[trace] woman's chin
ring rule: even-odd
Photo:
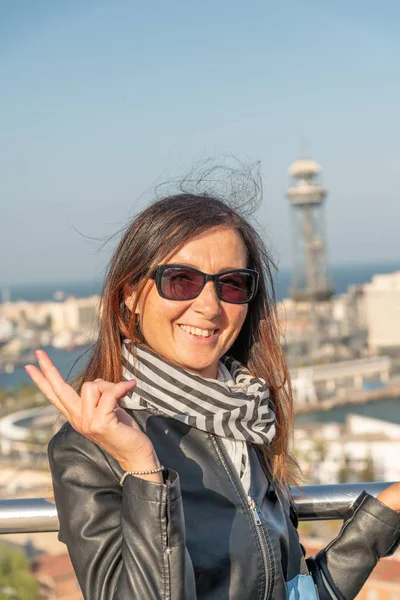
[[[204,353],[191,353],[189,352],[179,357],[179,365],[185,370],[203,377],[212,378],[216,378],[218,369],[218,357],[210,356],[209,351],[206,356]]]

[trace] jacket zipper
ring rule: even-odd
[[[229,476],[233,478],[235,487],[244,504],[247,508],[255,527],[256,532],[261,551],[265,574],[265,589],[263,599],[268,600],[271,592],[273,581],[273,569],[272,571],[273,558],[270,549],[269,540],[267,534],[262,525],[262,522],[256,504],[253,498],[247,495],[236,469],[228,453],[222,443],[220,443],[216,437],[210,434],[210,437],[214,445],[221,454],[225,460],[224,466],[227,471]],[[226,466],[226,465],[230,466],[230,473]]]
[[[165,558],[167,574],[164,591],[165,599],[167,600],[171,600],[171,572],[170,555],[172,552],[170,545],[170,484],[168,480],[166,483],[166,491],[165,489],[166,497],[165,508],[166,527],[165,554]]]

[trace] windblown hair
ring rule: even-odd
[[[251,303],[243,327],[228,353],[247,367],[251,373],[266,380],[276,409],[276,422],[277,432],[271,448],[262,447],[264,456],[277,482],[285,486],[298,481],[298,466],[289,451],[294,419],[293,402],[289,374],[281,346],[272,273],[275,266],[260,235],[245,217],[219,198],[203,194],[179,193],[154,202],[136,217],[126,229],[111,259],[102,294],[99,336],[87,365],[78,382],[78,390],[84,381],[90,381],[100,377],[111,382],[120,382],[122,377],[121,344],[124,338],[143,343],[134,321],[135,310],[129,311],[124,304],[124,285],[131,284],[136,293],[137,303],[153,269],[194,237],[215,227],[232,228],[240,234],[247,249],[248,267],[257,270],[260,276],[258,293]]]

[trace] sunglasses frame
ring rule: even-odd
[[[173,301],[182,301],[191,300],[199,296],[208,281],[213,281],[215,286],[216,295],[220,301],[235,304],[247,304],[253,300],[257,292],[258,288],[259,276],[258,272],[252,269],[245,268],[239,269],[232,269],[220,272],[216,274],[207,274],[193,267],[181,264],[164,264],[162,265],[158,265],[149,277],[155,281],[158,293],[162,298]],[[188,270],[203,276],[203,283],[196,294],[187,298],[181,299],[169,298],[164,295],[162,291],[162,278],[164,271],[169,268],[178,268]],[[238,272],[250,274],[254,277],[253,282],[253,289],[248,300],[240,302],[232,302],[221,297],[217,283],[220,278],[225,275]]]

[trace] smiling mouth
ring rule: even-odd
[[[216,329],[202,329],[193,327],[186,325],[179,325],[180,329],[181,329],[185,332],[196,336],[205,338],[210,337],[218,330]]]

